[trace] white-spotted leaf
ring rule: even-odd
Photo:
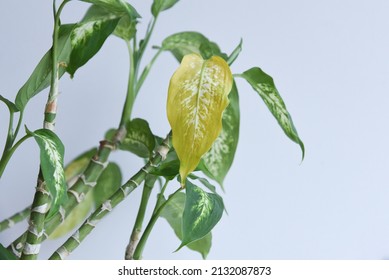
[[[233,162],[238,143],[239,135],[240,116],[239,105],[239,97],[235,82],[229,95],[229,100],[230,102],[223,115],[222,123],[223,127],[220,134],[213,144],[211,148],[203,157],[199,167],[206,175],[215,180],[223,187],[223,182]]]
[[[210,233],[214,226],[218,223],[222,216],[224,209],[223,199],[219,195],[212,193],[208,193],[206,192],[189,181],[186,181],[186,195],[185,206],[182,218],[182,229],[183,233],[182,238],[182,242],[177,250],[192,242],[200,239]]]
[[[98,52],[108,37],[112,33],[113,33],[120,19],[120,18],[110,14],[102,16],[91,16],[87,13],[85,18],[75,27],[71,34],[71,44],[72,50],[69,63],[66,69],[69,74],[73,76],[77,69],[82,66]]]
[[[163,209],[160,214],[161,217],[165,218],[174,231],[177,237],[182,241],[182,218],[185,205],[186,197],[186,193],[180,192],[170,199],[168,204]],[[212,236],[211,232],[202,238],[191,243],[187,244],[187,247],[192,250],[199,252],[202,256],[205,260],[211,248],[212,240]]]
[[[55,133],[47,129],[40,129],[33,132],[29,131],[26,128],[28,134],[33,136],[37,143],[40,149],[40,157],[41,169],[46,186],[51,196],[51,206],[48,215],[48,219],[59,210],[60,205],[67,199],[66,190],[66,184],[63,165],[64,147],[61,141]]]
[[[174,55],[176,59],[180,62],[185,55],[195,53],[202,55],[204,57],[211,57],[212,55],[216,55],[224,57],[216,43],[212,42],[202,34],[197,32],[181,32],[168,36],[162,43],[162,49],[166,51],[170,51]]]
[[[241,77],[247,80],[247,81],[260,96],[270,111],[276,119],[286,135],[293,141],[299,145],[301,149],[302,153],[302,158],[304,158],[305,151],[303,143],[299,137],[296,129],[293,123],[291,116],[287,110],[286,106],[277,89],[272,78],[261,69],[257,67],[253,67],[243,73],[235,76]]]
[[[172,129],[172,141],[178,157],[180,161],[180,172],[182,185],[183,187],[187,175],[196,168],[201,158],[211,147],[213,143],[220,133],[222,126],[222,115],[229,102],[228,95],[231,90],[233,81],[231,72],[225,60],[220,57],[214,56],[205,61],[199,54],[191,54],[184,57],[181,64],[172,77],[169,85],[167,107],[167,114],[170,125]]]
[[[139,18],[140,16],[134,7],[129,4],[126,0],[79,0],[81,1],[91,3],[97,5],[106,9],[107,11],[112,12],[118,14],[122,13],[126,13],[129,17],[134,18]]]

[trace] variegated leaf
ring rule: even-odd
[[[99,6],[102,7],[111,12],[119,14],[120,13],[125,13],[132,18],[139,18],[140,16],[134,7],[129,4],[126,0],[79,0],[81,1],[91,3]]]
[[[222,216],[224,209],[223,199],[219,195],[212,193],[207,193],[189,181],[186,181],[186,197],[185,206],[182,218],[182,242],[177,250],[194,241],[201,239],[211,232],[214,226],[218,223]]]
[[[219,48],[216,43],[212,42],[202,34],[197,32],[181,32],[168,36],[162,43],[162,49],[171,52],[176,58],[180,62],[185,55],[195,53],[202,55],[204,57],[209,57],[213,55],[217,55],[226,58],[221,52]]]
[[[213,143],[220,133],[222,126],[222,115],[228,104],[228,95],[231,89],[233,81],[231,72],[226,62],[220,57],[214,56],[208,60],[204,60],[199,54],[191,54],[184,57],[180,66],[171,78],[168,94],[167,109],[167,114],[170,125],[172,129],[172,141],[178,157],[180,161],[180,167],[181,183],[183,187],[187,175],[196,168],[201,158],[211,147]]]
[[[73,76],[76,70],[82,66],[98,52],[108,37],[115,29],[121,17],[118,17],[113,14],[107,14],[103,16],[97,16],[94,14],[91,15],[87,13],[85,18],[74,29],[71,34],[71,42],[72,50],[69,63],[66,69],[69,74]],[[94,9],[89,9],[92,14]]]
[[[66,184],[63,165],[64,147],[61,141],[54,132],[46,129],[40,129],[33,132],[29,131],[26,129],[28,134],[33,136],[37,143],[40,149],[40,156],[41,168],[44,180],[52,199],[51,203],[51,207],[48,214],[48,219],[59,210],[59,206],[64,202],[67,197],[66,192]]]
[[[154,0],[151,9],[152,13],[154,17],[157,17],[160,12],[168,9],[175,5],[179,0]]]
[[[185,205],[186,195],[183,191],[174,196],[164,208],[160,214],[161,217],[165,218],[174,231],[177,237],[182,241],[182,218]],[[191,243],[187,244],[187,247],[192,250],[199,252],[202,256],[205,260],[211,248],[212,240],[212,236],[211,232],[202,238]]]
[[[253,67],[243,73],[235,76],[241,77],[247,80],[247,81],[260,96],[270,111],[276,119],[281,127],[285,133],[289,138],[300,146],[302,153],[302,158],[304,158],[305,151],[303,143],[299,137],[296,129],[293,123],[291,116],[287,110],[286,106],[277,89],[272,78],[261,69],[257,67]]]
[[[229,105],[224,112],[222,121],[223,127],[220,134],[213,144],[210,150],[202,157],[202,164],[200,164],[199,169],[203,171],[206,175],[215,180],[223,187],[223,182],[233,162],[238,142],[239,136],[240,113],[239,108],[239,97],[235,82],[229,95]]]

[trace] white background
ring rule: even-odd
[[[388,157],[389,53],[388,26],[389,2],[385,0],[347,1],[213,0],[182,1],[161,15],[150,45],[159,45],[166,36],[181,31],[198,31],[219,44],[223,51],[230,53],[243,37],[243,51],[232,67],[233,73],[240,73],[254,66],[259,66],[273,77],[306,147],[306,159],[300,164],[300,148],[287,138],[256,93],[242,80],[238,81],[241,104],[241,127],[239,143],[234,163],[225,181],[226,192],[223,196],[228,212],[213,231],[213,245],[208,259],[389,259],[389,194]],[[117,38],[111,37],[98,55],[77,72],[73,81],[66,76],[60,82],[59,110],[56,130],[66,147],[65,162],[69,161],[80,153],[99,144],[106,130],[118,124],[125,95],[128,72],[128,57],[125,44]],[[0,94],[12,100],[51,43],[52,11],[51,1],[0,1]],[[69,258],[75,259],[122,259],[138,206],[141,190],[139,189],[98,225],[96,229]],[[39,153],[35,143],[28,141],[16,152],[0,181],[0,221],[31,203],[37,174]],[[169,130],[165,112],[167,86],[171,75],[177,66],[175,59],[167,52],[158,60],[135,105],[133,116],[147,119],[154,133],[164,136]],[[172,253],[180,244],[165,220],[159,220],[144,251],[144,259],[200,259],[200,255],[187,249]],[[41,128],[47,90],[30,101],[25,113],[25,123],[31,130]],[[116,152],[111,159],[120,163],[126,180],[141,166],[142,161],[129,154]],[[66,23],[79,20],[89,5],[73,1],[64,9],[62,21]],[[143,34],[150,17],[149,7],[152,1],[130,1],[142,16],[138,34]],[[27,228],[23,222],[13,230],[0,233],[0,242],[6,245]],[[0,147],[4,144],[8,115],[6,106],[0,105]],[[41,258],[47,258],[65,239],[43,243]],[[146,61],[152,57],[154,51],[150,50],[145,57]]]

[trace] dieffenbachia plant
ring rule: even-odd
[[[144,248],[157,220],[161,218],[166,220],[180,240],[176,250],[186,247],[199,252],[204,259],[210,251],[212,240],[212,230],[225,212],[223,200],[215,184],[223,188],[224,180],[233,162],[239,136],[240,111],[239,96],[236,78],[244,79],[261,98],[287,136],[300,146],[304,158],[304,145],[298,135],[290,115],[271,77],[257,66],[241,73],[233,74],[230,67],[237,59],[242,49],[242,42],[228,55],[222,51],[216,43],[197,32],[182,32],[171,35],[161,42],[150,61],[142,68],[143,57],[160,14],[175,5],[179,0],[154,0],[151,7],[152,17],[144,36],[140,41],[137,27],[140,16],[134,7],[124,0],[79,0],[91,4],[83,18],[74,23],[61,23],[61,14],[69,0],[62,1],[58,8],[53,0],[54,21],[52,46],[42,58],[13,101],[0,95],[0,99],[8,108],[10,114],[4,150],[0,159],[0,178],[16,149],[25,141],[30,138],[35,140],[40,151],[40,167],[35,194],[31,204],[18,213],[0,222],[0,232],[7,229],[28,217],[30,227],[6,247],[0,243],[0,259],[37,259],[43,241],[73,232],[67,241],[53,253],[50,259],[63,259],[79,245],[103,218],[138,187],[143,187],[138,213],[125,252],[125,259],[140,259]],[[123,40],[128,49],[130,59],[128,85],[121,117],[116,128],[109,129],[98,147],[89,150],[64,166],[64,145],[54,131],[60,79],[66,73],[75,78],[78,69],[87,63],[101,48],[109,36],[116,36]],[[166,93],[167,99],[167,116],[171,129],[164,138],[154,135],[146,120],[132,117],[134,102],[151,69],[161,54],[169,51],[177,59],[179,66],[172,76]],[[19,137],[20,128],[23,123],[23,112],[31,99],[50,87],[44,114],[43,127],[31,131],[26,127],[24,136]],[[120,167],[108,159],[113,150],[131,153],[145,160],[145,165],[135,174],[122,174]],[[150,196],[156,191],[157,197],[151,216],[145,221]],[[174,193],[167,193],[168,184],[176,180],[180,181]],[[19,120],[14,125],[15,115]],[[123,183],[122,177],[129,178]]]

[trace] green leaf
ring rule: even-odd
[[[50,85],[52,70],[52,53],[51,48],[43,57],[38,64],[29,78],[23,86],[19,90],[15,100],[15,104],[20,111],[24,111],[23,110],[30,99]],[[64,67],[68,64],[71,52],[70,35],[73,29],[77,25],[73,24],[66,24],[60,26],[59,30],[58,45],[58,52],[59,74],[58,72],[60,78],[66,72]]]
[[[236,47],[228,58],[227,61],[228,65],[230,65],[231,67],[232,64],[237,58],[242,50],[242,47],[243,41],[241,38],[239,45]]]
[[[186,197],[185,206],[182,218],[182,227],[183,233],[182,242],[177,250],[192,242],[200,239],[210,233],[213,228],[219,221],[222,216],[224,208],[223,200],[219,195],[212,193],[207,193],[189,181],[186,181]]]
[[[17,260],[16,256],[14,255],[10,252],[0,243],[0,260]]]
[[[275,86],[273,79],[261,69],[257,67],[253,67],[242,74],[236,75],[245,79],[261,97],[270,111],[276,119],[286,135],[293,141],[299,145],[301,149],[302,153],[302,158],[304,158],[305,151],[303,143],[299,137],[296,129],[293,123],[291,116],[287,110],[286,106],[279,93]]]
[[[134,18],[139,18],[140,16],[134,7],[132,6],[124,0],[79,0],[81,1],[98,5],[99,6],[104,8],[109,11],[117,14],[122,13],[126,13],[129,17]]]
[[[220,134],[213,144],[210,150],[202,158],[202,166],[200,163],[199,169],[203,171],[206,175],[215,180],[223,187],[223,182],[233,162],[238,142],[239,136],[240,113],[239,110],[239,100],[238,91],[235,82],[229,95],[229,100],[230,102],[223,115],[222,123],[223,127]]]
[[[179,0],[154,0],[151,9],[152,13],[154,17],[157,17],[160,12],[168,9],[175,5]]]
[[[231,89],[233,81],[230,70],[226,62],[220,57],[214,56],[208,60],[203,60],[199,54],[191,54],[184,57],[180,66],[171,78],[168,92],[167,111],[168,118],[172,131],[172,142],[180,162],[180,173],[183,185],[188,174],[196,168],[201,158],[210,148],[222,129],[222,114],[228,104],[228,95]]]
[[[140,157],[147,158],[151,156],[153,151],[155,147],[155,138],[153,134],[150,129],[149,124],[145,120],[137,118],[138,119],[134,119],[127,123],[126,127],[127,129],[127,133],[123,141],[119,144],[119,149],[132,152]],[[105,138],[108,139],[112,139],[113,135],[115,134],[116,130],[112,129],[106,133]]]
[[[162,43],[162,49],[166,51],[170,51],[180,63],[182,59],[185,55],[195,53],[200,54],[202,57],[207,58],[211,57],[213,55],[217,55],[226,58],[221,52],[219,48],[216,43],[209,41],[205,36],[200,33],[196,32],[181,32],[172,35],[166,38]]]
[[[100,176],[98,180],[96,185],[93,190],[93,194],[95,206],[97,207],[104,202],[113,194],[120,188],[122,181],[122,175],[119,166],[115,163],[110,162],[104,170]]]
[[[194,174],[191,174],[187,177],[189,178],[197,180],[202,183],[205,187],[209,189],[211,192],[216,193],[216,189],[214,185],[213,185],[206,179],[198,176]]]
[[[174,197],[170,199],[169,203],[165,206],[160,215],[161,217],[165,218],[174,231],[177,237],[182,241],[182,217],[184,209],[186,197],[185,193],[179,192]],[[199,252],[202,256],[203,259],[206,259],[211,247],[212,241],[212,235],[213,234],[209,233],[200,239],[190,243],[186,246],[190,249]]]
[[[19,111],[19,110],[14,103],[9,100],[1,95],[0,96],[0,101],[2,101],[8,108],[11,114]]]
[[[135,35],[137,31],[136,27],[137,21],[132,19],[131,18],[127,16],[123,16],[119,21],[115,29],[113,34],[118,37],[126,41],[130,41]]]
[[[40,149],[40,156],[41,168],[44,180],[52,198],[51,207],[48,214],[48,218],[52,217],[59,209],[59,206],[67,199],[66,190],[66,184],[63,165],[64,147],[61,141],[54,132],[46,129],[40,129],[33,132],[29,131],[26,127],[27,134],[32,135],[36,141]]]
[[[99,15],[96,14],[93,7],[88,11],[84,18],[71,33],[71,40],[72,52],[71,52],[69,64],[66,70],[72,77],[77,69],[86,64],[88,60],[92,58],[100,49],[109,35],[114,32],[120,18],[109,14]]]
[[[174,160],[167,161],[169,160],[164,160],[159,166],[159,167],[150,172],[155,175],[162,176],[169,180],[171,180],[175,178],[179,173],[179,171],[180,163],[178,159]]]

